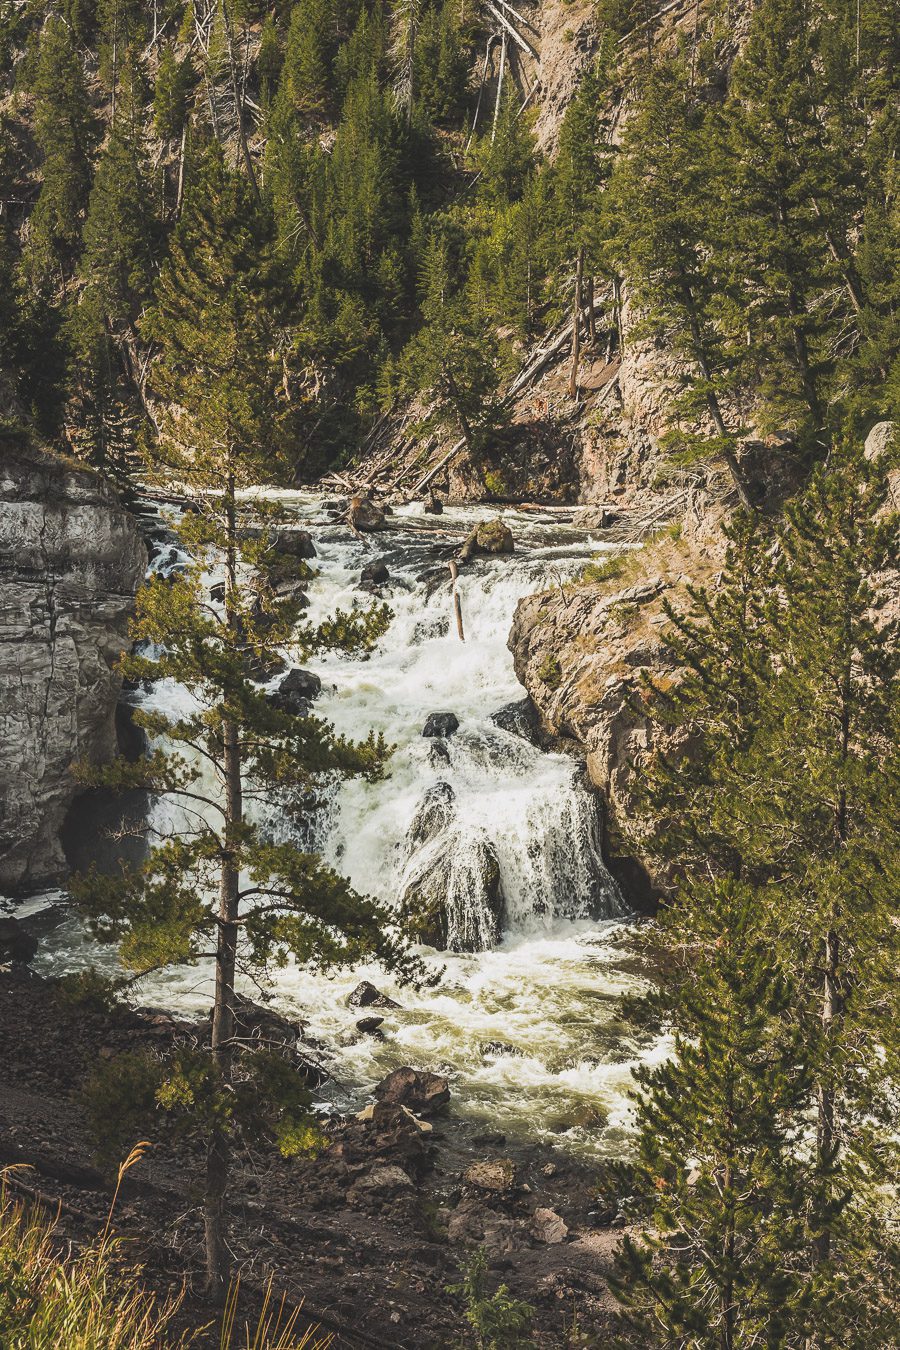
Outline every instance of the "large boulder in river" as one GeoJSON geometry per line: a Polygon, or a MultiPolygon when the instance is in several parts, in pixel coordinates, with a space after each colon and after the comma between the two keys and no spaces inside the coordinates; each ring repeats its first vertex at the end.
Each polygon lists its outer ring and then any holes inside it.
{"type": "Polygon", "coordinates": [[[347,997],[347,1005],[352,1008],[362,1008],[375,1007],[393,1009],[398,1009],[401,1005],[382,993],[371,982],[363,980],[355,987],[347,997]]]}
{"type": "Polygon", "coordinates": [[[0,917],[0,962],[26,963],[32,960],[38,949],[38,942],[23,926],[20,921],[12,917],[0,917]]]}
{"type": "Polygon", "coordinates": [[[490,720],[501,729],[526,740],[538,748],[541,743],[541,726],[539,713],[531,697],[526,695],[523,699],[508,703],[490,715],[490,720]]]}
{"type": "Polygon", "coordinates": [[[502,930],[505,908],[498,857],[494,846],[481,830],[452,828],[442,831],[414,853],[401,880],[399,904],[402,923],[411,938],[440,950],[463,951],[489,950],[495,946],[502,930]]]}
{"type": "Polygon", "coordinates": [[[373,1094],[380,1102],[404,1107],[418,1115],[429,1116],[443,1110],[450,1101],[449,1080],[433,1073],[404,1066],[393,1071],[376,1086],[373,1094]]]}
{"type": "Polygon", "coordinates": [[[489,555],[506,554],[514,552],[514,540],[511,529],[499,518],[478,524],[468,535],[459,553],[460,561],[466,561],[473,556],[480,554],[489,555]]]}
{"type": "Polygon", "coordinates": [[[390,574],[386,563],[382,558],[368,563],[362,568],[360,581],[363,585],[380,586],[390,582],[390,574]]]}
{"type": "Polygon", "coordinates": [[[302,716],[309,712],[310,703],[320,694],[322,686],[320,677],[314,673],[300,668],[292,668],[282,679],[277,689],[269,696],[271,704],[281,712],[302,716]]]}
{"type": "Polygon", "coordinates": [[[381,531],[387,528],[386,511],[368,497],[354,496],[351,500],[348,516],[349,523],[361,533],[381,531]]]}
{"type": "Polygon", "coordinates": [[[422,735],[427,738],[440,737],[449,737],[457,731],[460,725],[459,720],[453,712],[445,711],[429,713],[423,728],[422,735]]]}

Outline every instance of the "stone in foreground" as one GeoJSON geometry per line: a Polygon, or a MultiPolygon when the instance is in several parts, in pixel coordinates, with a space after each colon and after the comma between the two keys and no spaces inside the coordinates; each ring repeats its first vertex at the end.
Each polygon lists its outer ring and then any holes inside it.
{"type": "Polygon", "coordinates": [[[450,1091],[447,1079],[432,1073],[405,1066],[394,1070],[374,1088],[374,1096],[381,1102],[403,1106],[419,1115],[428,1116],[443,1110],[450,1101],[450,1091]]]}

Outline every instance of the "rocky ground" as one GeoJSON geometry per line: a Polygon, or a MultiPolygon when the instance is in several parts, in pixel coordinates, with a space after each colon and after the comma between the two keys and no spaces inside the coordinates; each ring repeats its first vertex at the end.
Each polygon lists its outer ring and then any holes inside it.
{"type": "MultiPolygon", "coordinates": [[[[583,1167],[558,1150],[509,1148],[501,1134],[481,1133],[455,1119],[444,1081],[399,1070],[374,1093],[375,1101],[360,1117],[331,1116],[322,1122],[329,1143],[320,1157],[285,1160],[272,1148],[250,1146],[236,1159],[233,1193],[233,1245],[248,1301],[273,1273],[276,1285],[344,1346],[439,1347],[469,1344],[461,1299],[446,1289],[459,1278],[459,1258],[476,1245],[487,1251],[492,1285],[502,1281],[536,1309],[528,1343],[545,1347],[604,1342],[613,1306],[605,1283],[612,1254],[622,1234],[613,1175],[583,1167]]],[[[95,1064],[136,1049],[163,1050],[178,1037],[198,1035],[198,1029],[151,1011],[101,1011],[68,1003],[62,989],[17,965],[0,969],[0,1164],[26,1163],[34,1170],[14,1176],[59,1211],[62,1232],[79,1243],[98,1233],[110,1201],[110,1167],[99,1164],[80,1093],[95,1064]]],[[[184,1318],[196,1325],[211,1315],[202,1298],[201,1154],[186,1142],[175,1142],[162,1125],[146,1133],[154,1148],[127,1177],[115,1220],[154,1287],[165,1291],[187,1285],[184,1318]]]]}

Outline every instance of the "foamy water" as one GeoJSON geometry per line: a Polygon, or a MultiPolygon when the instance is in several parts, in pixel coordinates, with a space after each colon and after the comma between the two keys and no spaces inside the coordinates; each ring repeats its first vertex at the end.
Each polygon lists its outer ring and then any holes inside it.
{"type": "MultiPolygon", "coordinates": [[[[329,1047],[334,1078],[326,1093],[342,1106],[357,1104],[388,1069],[406,1062],[450,1075],[456,1110],[509,1133],[618,1153],[627,1125],[631,1065],[666,1052],[665,1044],[640,1043],[618,1017],[618,999],[638,982],[625,972],[620,941],[627,909],[600,856],[596,802],[579,781],[579,762],[566,755],[546,754],[491,722],[490,713],[523,696],[506,644],[517,599],[547,585],[566,585],[587,559],[603,549],[603,540],[532,514],[503,512],[517,540],[516,554],[470,562],[459,577],[466,641],[457,638],[446,562],[451,544],[476,520],[498,512],[475,507],[447,511],[439,520],[421,516],[421,507],[403,508],[384,535],[369,536],[368,548],[326,518],[320,498],[282,492],[285,506],[313,529],[318,555],[308,618],[315,620],[369,598],[358,591],[360,568],[383,556],[393,579],[384,597],[395,613],[390,628],[370,657],[350,660],[333,654],[308,662],[324,681],[315,711],[351,737],[380,731],[394,748],[385,781],[344,783],[322,810],[316,838],[327,860],[361,890],[393,905],[410,875],[429,861],[408,840],[409,825],[427,789],[446,783],[453,798],[447,883],[462,919],[470,919],[472,851],[486,844],[498,858],[506,927],[493,951],[427,954],[444,971],[438,988],[421,992],[398,988],[378,969],[357,969],[326,980],[290,965],[273,977],[273,998],[329,1047]],[[403,1006],[384,1012],[383,1041],[355,1032],[359,1011],[346,1007],[346,996],[361,978],[369,978],[403,1006]],[[429,712],[453,711],[461,724],[440,760],[421,731],[429,712]]],[[[59,971],[104,958],[58,905],[44,916],[40,965],[59,971]]],[[[209,1006],[209,971],[195,969],[156,976],[143,988],[145,1000],[198,1011],[209,1006]]],[[[169,682],[159,682],[145,701],[169,713],[188,707],[189,695],[169,682]]],[[[152,822],[157,830],[179,828],[179,808],[165,799],[153,805],[152,822]]],[[[287,837],[292,826],[270,811],[265,823],[287,837]]]]}

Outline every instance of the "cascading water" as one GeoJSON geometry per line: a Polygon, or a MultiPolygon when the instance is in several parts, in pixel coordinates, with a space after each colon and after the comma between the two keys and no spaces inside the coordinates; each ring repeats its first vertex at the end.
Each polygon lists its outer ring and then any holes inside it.
{"type": "MultiPolygon", "coordinates": [[[[497,512],[475,507],[450,510],[437,521],[414,506],[400,509],[388,530],[362,544],[331,520],[321,498],[283,493],[283,505],[313,527],[318,555],[307,617],[313,621],[360,601],[360,570],[366,562],[383,557],[392,578],[384,594],[395,617],[373,654],[353,661],[334,654],[312,663],[324,686],[315,710],[350,737],[381,731],[394,748],[384,781],[343,783],[300,830],[359,889],[403,908],[432,901],[442,910],[440,934],[426,935],[444,974],[436,991],[397,989],[376,969],[355,970],[328,980],[290,965],[275,976],[276,999],[334,1051],[331,1099],[348,1106],[391,1067],[407,1062],[449,1073],[460,1112],[535,1138],[564,1132],[568,1141],[616,1151],[627,1112],[624,1095],[634,1057],[661,1050],[635,1041],[616,1013],[619,995],[635,984],[616,945],[626,907],[601,858],[596,801],[582,784],[576,759],[545,753],[490,717],[521,695],[506,643],[516,602],[523,594],[567,581],[602,544],[545,516],[504,512],[518,542],[515,555],[472,561],[458,577],[466,641],[455,632],[446,560],[472,523],[497,512]],[[374,980],[402,1005],[384,1021],[384,1039],[358,1034],[345,996],[362,977],[374,980]],[[448,737],[423,737],[425,721],[435,711],[453,712],[460,726],[448,737]]],[[[146,998],[197,1009],[209,1006],[208,973],[194,969],[161,974],[146,985],[146,998]]],[[[97,953],[72,920],[45,929],[41,961],[60,970],[97,960],[97,953]]],[[[170,714],[184,704],[185,691],[160,681],[145,700],[170,714]]],[[[160,833],[180,828],[179,808],[164,799],[152,807],[151,826],[160,833]]],[[[275,835],[296,836],[298,825],[272,802],[265,807],[265,822],[275,835]]],[[[183,565],[177,550],[156,561],[157,570],[183,565]]]]}

